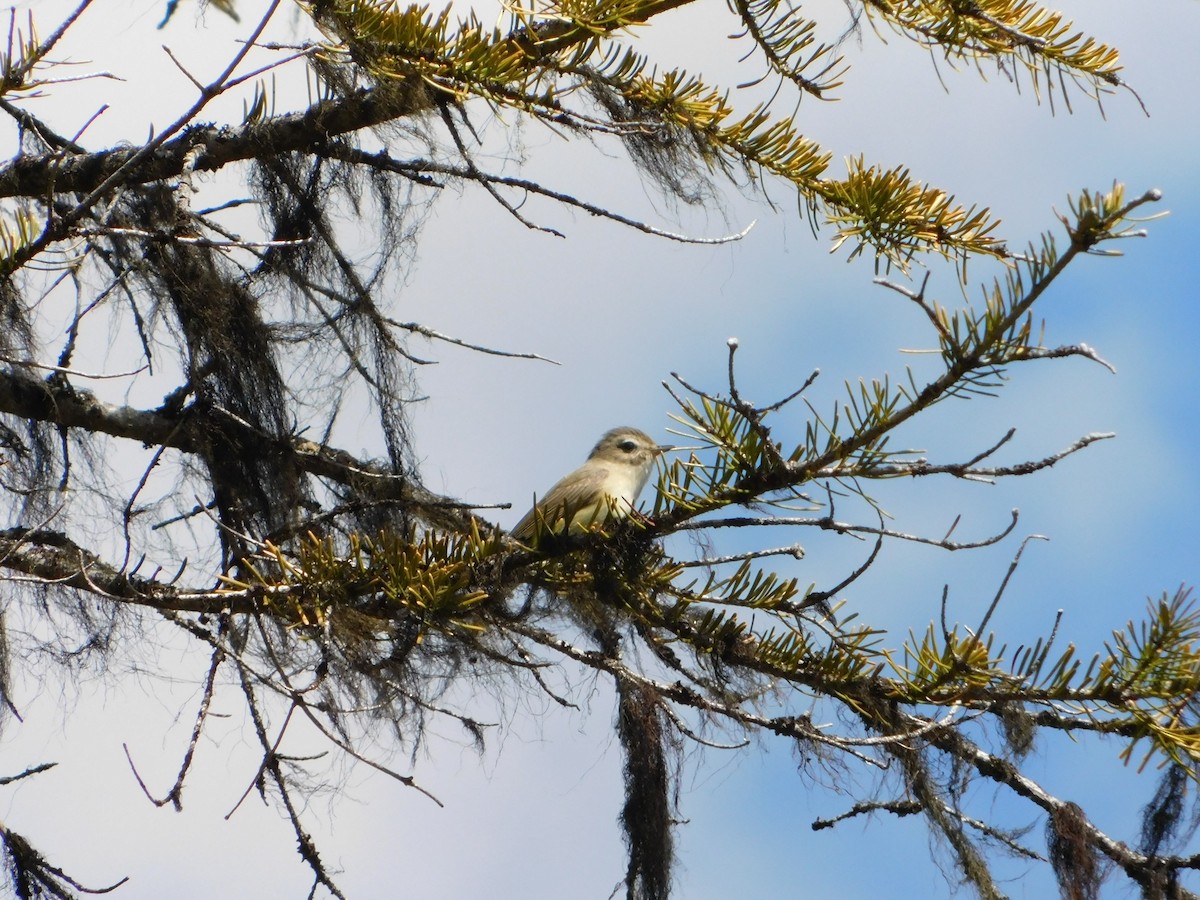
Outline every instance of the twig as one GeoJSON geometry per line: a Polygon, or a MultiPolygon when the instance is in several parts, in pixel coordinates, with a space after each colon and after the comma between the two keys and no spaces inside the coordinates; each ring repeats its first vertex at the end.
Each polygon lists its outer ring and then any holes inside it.
{"type": "MultiPolygon", "coordinates": [[[[0,274],[7,276],[18,269],[53,243],[68,234],[71,227],[90,210],[97,201],[124,180],[126,174],[150,156],[169,139],[182,130],[216,97],[226,89],[225,83],[249,51],[250,43],[237,52],[221,74],[202,90],[200,96],[183,115],[135,152],[102,181],[71,209],[54,220],[39,237],[8,256],[0,269],[0,274]]],[[[250,42],[257,40],[278,8],[281,0],[272,0],[251,35],[250,42]]]]}
{"type": "Polygon", "coordinates": [[[4,776],[0,776],[0,785],[7,785],[31,776],[35,775],[53,768],[59,764],[51,761],[32,766],[15,775],[4,776]]]}
{"type": "MultiPolygon", "coordinates": [[[[582,210],[597,217],[604,218],[654,236],[685,244],[718,245],[742,240],[755,226],[757,219],[738,232],[713,238],[694,237],[664,230],[642,221],[627,217],[597,205],[582,200],[570,194],[553,190],[531,180],[491,173],[481,173],[492,184],[518,188],[582,210]]],[[[328,155],[349,162],[413,177],[429,172],[450,177],[477,180],[471,169],[423,160],[396,160],[385,151],[373,154],[341,145],[333,145],[328,150],[328,155]]]]}
{"type": "Polygon", "coordinates": [[[816,517],[763,517],[741,516],[689,520],[672,526],[673,531],[705,530],[712,528],[767,527],[796,526],[814,527],[840,533],[869,534],[936,546],[949,550],[975,549],[993,545],[1008,536],[1015,527],[1018,520],[1018,510],[1012,510],[1010,523],[1002,531],[977,541],[959,542],[932,538],[881,527],[861,525],[837,521],[830,516],[816,517]]]}
{"type": "Polygon", "coordinates": [[[804,557],[805,551],[802,545],[798,544],[718,557],[708,557],[696,560],[682,561],[681,565],[686,568],[712,566],[774,556],[789,556],[798,560],[804,557]]]}
{"type": "Polygon", "coordinates": [[[1017,569],[1022,555],[1029,543],[1034,540],[1048,541],[1047,537],[1035,534],[1027,536],[1022,542],[1010,564],[987,610],[975,632],[977,638],[981,639],[991,618],[1001,599],[1012,577],[1017,569]]]}
{"type": "Polygon", "coordinates": [[[432,340],[438,340],[490,355],[512,358],[530,359],[547,362],[556,365],[561,365],[559,361],[531,352],[506,351],[477,344],[447,335],[415,322],[399,322],[387,317],[382,319],[397,328],[419,334],[432,340]]]}

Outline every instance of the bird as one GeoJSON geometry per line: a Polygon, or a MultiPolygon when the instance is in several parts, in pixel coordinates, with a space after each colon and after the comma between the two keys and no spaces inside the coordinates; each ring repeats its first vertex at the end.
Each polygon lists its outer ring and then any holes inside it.
{"type": "Polygon", "coordinates": [[[650,436],[636,428],[625,426],[609,430],[599,439],[583,465],[557,482],[512,529],[511,536],[525,543],[542,534],[576,534],[585,531],[589,526],[627,518],[646,483],[655,460],[673,446],[656,444],[650,436]]]}

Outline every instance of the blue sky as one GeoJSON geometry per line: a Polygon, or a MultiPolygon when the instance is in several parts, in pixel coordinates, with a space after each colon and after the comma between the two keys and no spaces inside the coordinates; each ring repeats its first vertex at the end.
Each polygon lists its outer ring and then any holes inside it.
{"type": "MultiPolygon", "coordinates": [[[[1187,0],[1147,4],[1079,0],[1060,5],[1080,27],[1118,46],[1149,117],[1126,92],[1105,99],[1106,118],[1077,94],[1071,116],[968,69],[952,72],[900,37],[866,32],[844,49],[853,65],[839,103],[802,103],[795,121],[839,158],[861,153],[880,165],[908,164],[916,175],[995,210],[1014,245],[1052,228],[1068,193],[1125,182],[1131,193],[1161,187],[1169,217],[1149,224],[1149,239],[1126,242],[1124,259],[1087,259],[1075,264],[1041,306],[1049,344],[1087,342],[1116,367],[1116,374],[1078,359],[1017,368],[1001,398],[945,405],[909,435],[933,459],[952,460],[1019,428],[1003,462],[1043,456],[1094,430],[1119,435],[1034,477],[988,486],[935,481],[882,485],[878,492],[902,529],[938,532],[961,512],[960,535],[983,535],[1004,525],[1013,506],[1023,515],[1014,538],[984,552],[951,555],[924,547],[893,545],[844,599],[861,620],[890,630],[895,644],[936,617],[943,584],[949,584],[952,620],[977,622],[1024,534],[1051,538],[1031,546],[992,624],[1013,645],[1044,634],[1063,608],[1063,638],[1090,649],[1144,608],[1144,598],[1197,580],[1195,525],[1200,257],[1200,183],[1194,161],[1200,118],[1199,5],[1187,0]]],[[[553,186],[689,233],[714,235],[757,224],[743,242],[717,247],[679,246],[592,219],[532,205],[529,211],[566,232],[566,241],[528,232],[478,191],[446,195],[430,211],[412,272],[396,289],[398,315],[465,339],[552,356],[563,366],[486,357],[443,346],[412,348],[440,362],[418,372],[417,447],[429,486],[477,503],[513,503],[496,520],[515,523],[531,497],[578,463],[606,427],[632,423],[666,439],[672,402],[659,385],[673,370],[714,391],[724,385],[727,337],[737,335],[743,388],[756,401],[782,397],[818,366],[824,375],[809,394],[820,409],[842,393],[842,380],[877,377],[925,363],[898,350],[931,345],[924,319],[902,297],[872,284],[872,264],[829,254],[830,230],[813,237],[783,187],[770,188],[779,211],[732,192],[714,209],[673,211],[605,144],[597,152],[528,126],[516,134],[529,170],[553,186]]],[[[359,769],[337,767],[347,786],[341,797],[319,797],[305,813],[352,896],[492,897],[605,897],[623,872],[618,832],[619,750],[611,735],[612,699],[607,685],[574,675],[582,710],[566,714],[533,698],[483,705],[504,727],[482,759],[447,727],[417,757],[415,775],[447,808],[359,769]]],[[[68,690],[30,687],[25,726],[3,734],[4,772],[52,757],[60,768],[8,792],[0,816],[91,885],[132,873],[122,897],[213,896],[233,884],[301,896],[308,877],[276,812],[247,803],[226,823],[255,761],[234,696],[226,697],[232,720],[205,746],[184,814],[150,808],[131,779],[120,744],[128,741],[144,774],[168,785],[183,746],[201,660],[163,655],[150,661],[165,677],[68,690]],[[69,796],[82,813],[63,823],[55,806],[69,796]]],[[[688,755],[681,804],[679,895],[686,898],[836,896],[849,898],[949,896],[953,891],[931,862],[928,833],[920,819],[856,821],[814,834],[812,819],[839,814],[856,800],[801,772],[789,746],[768,741],[739,752],[688,755]]],[[[95,146],[138,139],[190,102],[187,85],[156,48],[166,42],[199,71],[215,67],[240,29],[213,13],[195,30],[187,9],[166,32],[153,31],[163,6],[155,0],[110,3],[70,49],[129,79],[57,87],[52,97],[63,132],[83,124],[102,98],[113,106],[87,133],[95,146]]],[[[1133,840],[1132,814],[1153,789],[1153,773],[1135,778],[1116,761],[1117,745],[1054,740],[1031,770],[1053,792],[1079,800],[1115,838],[1133,840]]],[[[646,34],[668,61],[738,81],[722,20],[709,42],[693,40],[718,12],[668,16],[646,34]]],[[[795,533],[809,554],[784,570],[806,582],[829,585],[866,552],[856,542],[795,533]]],[[[1014,898],[1052,895],[1043,866],[1005,886],[1014,898]]],[[[496,148],[514,136],[511,123],[479,111],[477,124],[496,148]]],[[[350,452],[381,452],[349,416],[339,440],[350,452]]],[[[959,302],[952,271],[938,268],[930,289],[948,304],[959,302]]],[[[1001,802],[979,806],[1018,822],[1041,822],[1031,810],[1001,802]]],[[[812,3],[833,33],[845,23],[841,2],[812,3]]],[[[62,2],[33,3],[45,33],[62,2]]],[[[802,406],[778,427],[801,432],[802,406]]],[[[1116,877],[1111,895],[1129,895],[1116,877]]]]}

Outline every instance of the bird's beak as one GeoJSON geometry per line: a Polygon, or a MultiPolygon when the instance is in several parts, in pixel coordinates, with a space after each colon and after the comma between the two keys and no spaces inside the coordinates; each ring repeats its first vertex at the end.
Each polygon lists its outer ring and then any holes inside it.
{"type": "Polygon", "coordinates": [[[658,445],[654,448],[655,456],[661,456],[663,453],[677,449],[674,445],[671,445],[661,444],[663,445],[658,445]]]}

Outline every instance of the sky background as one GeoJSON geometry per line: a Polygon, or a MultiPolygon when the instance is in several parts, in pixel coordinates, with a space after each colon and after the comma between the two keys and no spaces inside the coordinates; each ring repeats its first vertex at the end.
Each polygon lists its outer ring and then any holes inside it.
{"type": "MultiPolygon", "coordinates": [[[[999,215],[1002,235],[1017,246],[1054,227],[1069,193],[1125,182],[1132,196],[1159,187],[1171,216],[1148,224],[1148,239],[1124,242],[1125,258],[1079,260],[1039,306],[1048,345],[1088,342],[1117,370],[1071,359],[1015,368],[999,399],[943,404],[901,436],[935,461],[959,460],[1019,428],[996,461],[1010,463],[1054,453],[1090,431],[1118,434],[1044,473],[991,486],[930,480],[880,485],[875,492],[900,530],[940,535],[959,513],[961,540],[1000,530],[1019,507],[1018,531],[998,547],[960,555],[896,542],[845,596],[846,609],[890,633],[893,646],[935,617],[946,584],[952,621],[978,622],[1025,534],[1050,538],[1030,545],[991,626],[1013,647],[1045,634],[1062,608],[1062,633],[1088,655],[1155,596],[1196,580],[1198,259],[1200,185],[1194,158],[1200,124],[1200,3],[1083,1],[1056,4],[1084,30],[1121,48],[1124,73],[1150,114],[1126,91],[1105,98],[1104,114],[1075,91],[1072,114],[963,65],[958,72],[901,37],[867,28],[842,48],[851,67],[836,103],[802,102],[796,126],[840,159],[862,153],[870,163],[897,165],[999,215]]],[[[512,503],[494,519],[511,526],[534,495],[579,463],[605,428],[628,423],[668,440],[672,401],[659,384],[674,371],[713,392],[725,389],[726,339],[737,335],[744,395],[768,403],[797,388],[815,367],[823,374],[806,396],[822,411],[844,394],[843,381],[929,370],[929,361],[899,351],[932,345],[924,317],[899,295],[872,284],[872,262],[830,253],[831,230],[814,235],[782,185],[767,189],[777,208],[731,190],[702,211],[665,203],[612,145],[586,146],[481,109],[474,112],[492,165],[686,234],[716,236],[756,224],[744,241],[720,246],[682,246],[532,201],[522,212],[567,234],[564,240],[528,231],[478,190],[448,191],[429,209],[408,277],[394,285],[396,317],[491,346],[546,355],[563,365],[502,359],[417,340],[413,352],[439,361],[417,372],[414,434],[428,486],[477,504],[512,503]]],[[[168,790],[186,742],[206,658],[148,649],[141,664],[155,675],[27,685],[17,700],[25,720],[0,732],[0,775],[51,759],[59,767],[0,792],[0,818],[91,887],[131,876],[120,897],[303,896],[309,877],[280,814],[250,796],[227,822],[257,763],[235,694],[223,694],[179,814],[146,803],[130,773],[122,743],[157,793],[168,790]]],[[[564,712],[535,697],[477,700],[501,725],[482,757],[450,725],[438,727],[411,764],[401,751],[393,761],[446,803],[445,808],[364,769],[337,763],[339,792],[315,797],[303,814],[349,897],[606,897],[621,877],[619,748],[611,735],[613,697],[607,683],[571,676],[580,711],[564,712]]],[[[735,752],[691,753],[684,761],[678,897],[947,897],[954,888],[933,863],[924,822],[879,817],[813,833],[811,821],[843,812],[875,784],[865,775],[853,795],[833,793],[820,769],[800,771],[791,748],[776,740],[735,752]]],[[[195,94],[159,46],[165,44],[200,78],[216,74],[248,27],[186,5],[163,32],[159,0],[108,0],[86,14],[61,49],[80,72],[109,71],[122,77],[60,84],[32,108],[65,134],[81,128],[102,102],[110,105],[82,138],[92,148],[137,141],[174,120],[195,94]]],[[[1078,800],[1113,838],[1136,839],[1136,813],[1155,785],[1120,765],[1117,744],[1044,739],[1028,771],[1057,796],[1078,800]]],[[[729,85],[748,80],[725,8],[714,2],[661,18],[638,39],[661,60],[729,85]]],[[[779,565],[803,584],[832,585],[869,550],[857,541],[783,532],[770,543],[804,542],[806,559],[779,565]]],[[[1003,866],[1011,897],[1053,896],[1044,864],[1003,866]]],[[[1009,825],[1033,824],[1029,843],[1041,847],[1041,817],[983,791],[978,809],[1009,825]]],[[[335,442],[354,453],[381,454],[367,414],[346,416],[335,442]]],[[[298,67],[276,75],[279,112],[306,103],[298,67]]],[[[833,0],[805,5],[834,37],[847,25],[845,6],[833,0]]],[[[949,306],[961,303],[952,270],[934,268],[929,291],[949,306]]],[[[42,0],[28,5],[46,35],[70,5],[42,0]]],[[[218,100],[204,118],[240,118],[241,95],[218,100]]],[[[778,419],[779,436],[803,434],[803,406],[778,419]]],[[[125,366],[97,339],[93,370],[125,366]]],[[[139,384],[124,396],[153,406],[163,391],[139,384]]],[[[283,12],[273,36],[292,41],[293,12],[283,12]]],[[[998,270],[974,261],[969,278],[976,285],[998,270]]],[[[1134,896],[1119,876],[1108,895],[1134,896]]],[[[246,22],[260,5],[241,0],[246,22]]]]}

